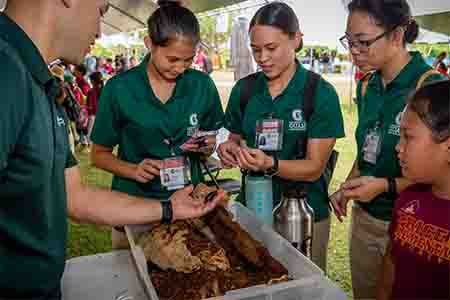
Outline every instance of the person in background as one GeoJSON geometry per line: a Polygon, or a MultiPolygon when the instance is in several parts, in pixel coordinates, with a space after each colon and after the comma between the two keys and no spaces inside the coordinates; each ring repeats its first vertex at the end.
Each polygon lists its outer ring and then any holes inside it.
{"type": "Polygon", "coordinates": [[[350,261],[354,299],[370,299],[376,297],[376,283],[389,236],[388,229],[397,195],[411,184],[410,180],[403,177],[395,149],[400,139],[400,119],[406,103],[406,97],[424,82],[443,78],[426,63],[419,52],[409,52],[406,45],[414,42],[419,32],[419,27],[416,21],[412,18],[410,6],[406,0],[353,0],[348,4],[349,15],[347,21],[346,33],[340,40],[345,48],[349,50],[356,66],[367,74],[358,82],[357,91],[358,122],[356,131],[357,155],[351,171],[346,180],[331,198],[335,208],[335,212],[339,220],[346,215],[347,203],[353,200],[350,235],[350,261]]]}
{"type": "MultiPolygon", "coordinates": [[[[84,98],[86,97],[88,93],[91,88],[90,85],[86,79],[87,71],[86,67],[84,65],[80,64],[80,65],[75,66],[74,73],[76,85],[80,88],[84,98]]],[[[83,103],[84,101],[84,99],[83,98],[83,103]]]]}
{"type": "Polygon", "coordinates": [[[110,76],[114,74],[113,61],[111,58],[107,58],[106,60],[106,64],[104,65],[104,69],[106,73],[106,74],[110,76]]]}
{"type": "Polygon", "coordinates": [[[447,57],[448,53],[444,51],[442,52],[437,56],[432,65],[434,68],[438,68],[441,62],[442,63],[443,63],[447,57]]]}
{"type": "Polygon", "coordinates": [[[198,69],[199,70],[204,72],[205,68],[205,55],[202,47],[200,45],[197,49],[195,57],[193,63],[198,69]]]}
{"type": "Polygon", "coordinates": [[[401,134],[400,142],[396,147],[402,170],[402,174],[414,184],[401,193],[395,204],[392,221],[389,230],[389,240],[378,283],[377,300],[400,299],[450,299],[450,262],[449,257],[450,233],[450,81],[445,80],[427,84],[412,96],[402,117],[400,130],[401,134]]]}
{"type": "Polygon", "coordinates": [[[104,84],[102,72],[95,72],[90,75],[90,80],[92,84],[92,87],[88,94],[87,98],[86,103],[88,114],[87,139],[91,145],[91,134],[95,121],[95,117],[97,112],[98,104],[104,84]]]}
{"type": "Polygon", "coordinates": [[[101,72],[105,77],[107,74],[107,73],[105,69],[106,63],[106,59],[103,57],[98,57],[97,60],[97,67],[96,72],[101,72]]]}
{"type": "Polygon", "coordinates": [[[130,69],[135,67],[139,64],[136,57],[132,56],[130,59],[129,67],[130,69]]]}
{"type": "Polygon", "coordinates": [[[86,69],[86,73],[85,76],[89,76],[94,72],[96,72],[98,66],[97,65],[97,57],[96,57],[90,53],[93,46],[91,44],[87,51],[88,53],[85,58],[83,64],[84,65],[86,69]]]}
{"type": "Polygon", "coordinates": [[[448,68],[445,64],[446,63],[443,62],[439,63],[439,64],[437,68],[436,68],[438,72],[447,77],[449,77],[448,68]]]}
{"type": "Polygon", "coordinates": [[[64,79],[73,96],[80,106],[80,110],[78,115],[78,119],[75,123],[75,129],[76,135],[74,135],[74,139],[75,149],[78,152],[89,152],[89,142],[87,137],[88,129],[87,131],[88,119],[88,113],[85,101],[85,98],[82,91],[78,86],[76,82],[76,78],[71,75],[65,75],[64,79]]]}

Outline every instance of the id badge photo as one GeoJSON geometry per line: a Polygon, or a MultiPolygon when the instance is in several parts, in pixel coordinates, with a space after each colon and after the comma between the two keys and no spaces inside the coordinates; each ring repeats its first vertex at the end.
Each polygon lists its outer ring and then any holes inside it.
{"type": "Polygon", "coordinates": [[[267,119],[263,120],[257,121],[256,130],[256,148],[265,151],[281,151],[283,143],[283,129],[284,124],[283,120],[277,119],[267,119]]]}
{"type": "Polygon", "coordinates": [[[190,168],[189,161],[184,157],[180,156],[166,159],[163,162],[163,167],[160,171],[161,184],[165,187],[170,191],[182,188],[189,184],[191,179],[190,172],[190,168]]]}
{"type": "Polygon", "coordinates": [[[365,140],[363,148],[363,159],[364,161],[372,164],[376,164],[377,163],[377,159],[381,151],[382,140],[381,127],[381,126],[377,124],[374,128],[369,129],[366,134],[365,140]]]}

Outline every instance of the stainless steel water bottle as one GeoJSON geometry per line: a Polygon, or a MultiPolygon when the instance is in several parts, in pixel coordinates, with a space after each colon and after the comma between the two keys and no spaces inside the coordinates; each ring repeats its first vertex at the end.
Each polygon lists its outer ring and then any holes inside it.
{"type": "Polygon", "coordinates": [[[282,199],[279,205],[273,210],[274,229],[287,240],[296,248],[306,256],[311,259],[312,257],[312,252],[314,217],[314,212],[307,202],[307,197],[305,192],[300,190],[290,190],[283,193],[282,199]]]}

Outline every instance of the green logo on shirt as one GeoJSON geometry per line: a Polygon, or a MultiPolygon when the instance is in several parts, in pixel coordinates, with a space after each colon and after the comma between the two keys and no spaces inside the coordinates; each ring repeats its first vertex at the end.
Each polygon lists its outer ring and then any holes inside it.
{"type": "Polygon", "coordinates": [[[196,113],[195,113],[191,115],[190,118],[190,125],[193,126],[197,126],[198,124],[198,118],[196,113]]]}
{"type": "Polygon", "coordinates": [[[292,131],[305,131],[306,129],[306,123],[304,119],[303,118],[303,113],[301,109],[296,109],[292,111],[292,117],[293,121],[290,121],[289,124],[289,130],[292,131]]]}
{"type": "Polygon", "coordinates": [[[399,112],[395,119],[395,123],[392,124],[389,128],[388,134],[389,133],[391,135],[400,136],[400,125],[402,116],[402,112],[399,112]]]}

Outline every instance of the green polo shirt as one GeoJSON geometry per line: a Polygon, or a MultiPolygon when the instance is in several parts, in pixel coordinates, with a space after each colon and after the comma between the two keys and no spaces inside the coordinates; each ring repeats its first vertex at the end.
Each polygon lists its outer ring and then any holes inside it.
{"type": "MultiPolygon", "coordinates": [[[[401,114],[405,107],[408,95],[415,90],[420,77],[431,68],[423,59],[419,52],[411,52],[412,59],[403,69],[397,77],[384,88],[380,73],[376,72],[372,75],[367,86],[366,92],[363,98],[361,94],[361,81],[357,89],[358,125],[356,131],[358,162],[359,169],[362,176],[389,177],[401,177],[401,168],[399,164],[395,148],[399,141],[400,137],[400,126],[401,114]],[[367,131],[374,126],[377,121],[381,121],[381,150],[379,154],[375,165],[363,161],[363,147],[367,131]]],[[[378,196],[369,203],[358,202],[361,207],[374,217],[386,221],[390,221],[395,199],[384,193],[378,196]]],[[[431,75],[425,81],[429,81],[443,79],[441,75],[431,75]]]]}
{"type": "MultiPolygon", "coordinates": [[[[137,164],[146,159],[152,159],[161,160],[172,157],[171,148],[163,141],[169,138],[172,142],[175,155],[184,155],[180,146],[189,139],[188,132],[196,127],[202,130],[217,130],[222,127],[223,119],[223,110],[217,89],[209,76],[196,70],[190,69],[178,77],[173,94],[168,101],[164,104],[156,97],[149,83],[147,71],[148,57],[137,67],[132,69],[109,80],[102,92],[99,102],[99,109],[96,116],[96,120],[92,135],[93,143],[109,147],[118,146],[118,158],[124,161],[137,164]]],[[[145,184],[115,175],[112,184],[112,189],[133,195],[161,199],[166,199],[173,193],[166,190],[161,184],[160,176],[145,184]]],[[[200,170],[198,155],[189,154],[192,182],[195,184],[203,180],[200,170]]]]}
{"type": "Polygon", "coordinates": [[[64,169],[73,166],[77,163],[70,152],[63,110],[55,101],[55,83],[39,51],[25,33],[10,19],[5,14],[0,14],[0,82],[1,98],[0,121],[0,298],[42,299],[59,288],[59,282],[64,269],[67,226],[66,197],[64,169]]]}
{"type": "MultiPolygon", "coordinates": [[[[283,130],[284,134],[282,150],[276,153],[278,160],[295,160],[298,153],[297,144],[300,138],[318,139],[335,138],[341,138],[345,136],[341,111],[338,96],[333,86],[323,79],[319,81],[315,96],[314,111],[308,124],[302,117],[297,117],[302,115],[304,88],[307,77],[307,71],[300,63],[295,74],[282,94],[273,99],[269,92],[267,78],[260,72],[255,83],[254,91],[246,107],[244,116],[242,116],[240,105],[240,95],[243,81],[238,82],[233,89],[230,98],[225,117],[225,127],[231,132],[240,135],[250,147],[255,147],[256,124],[258,120],[266,119],[270,114],[274,118],[284,120],[283,130]]],[[[328,193],[324,178],[320,179],[307,185],[309,203],[314,210],[316,222],[329,216],[328,203],[328,193]]],[[[274,176],[273,185],[275,206],[280,202],[283,188],[289,182],[274,176]]]]}

